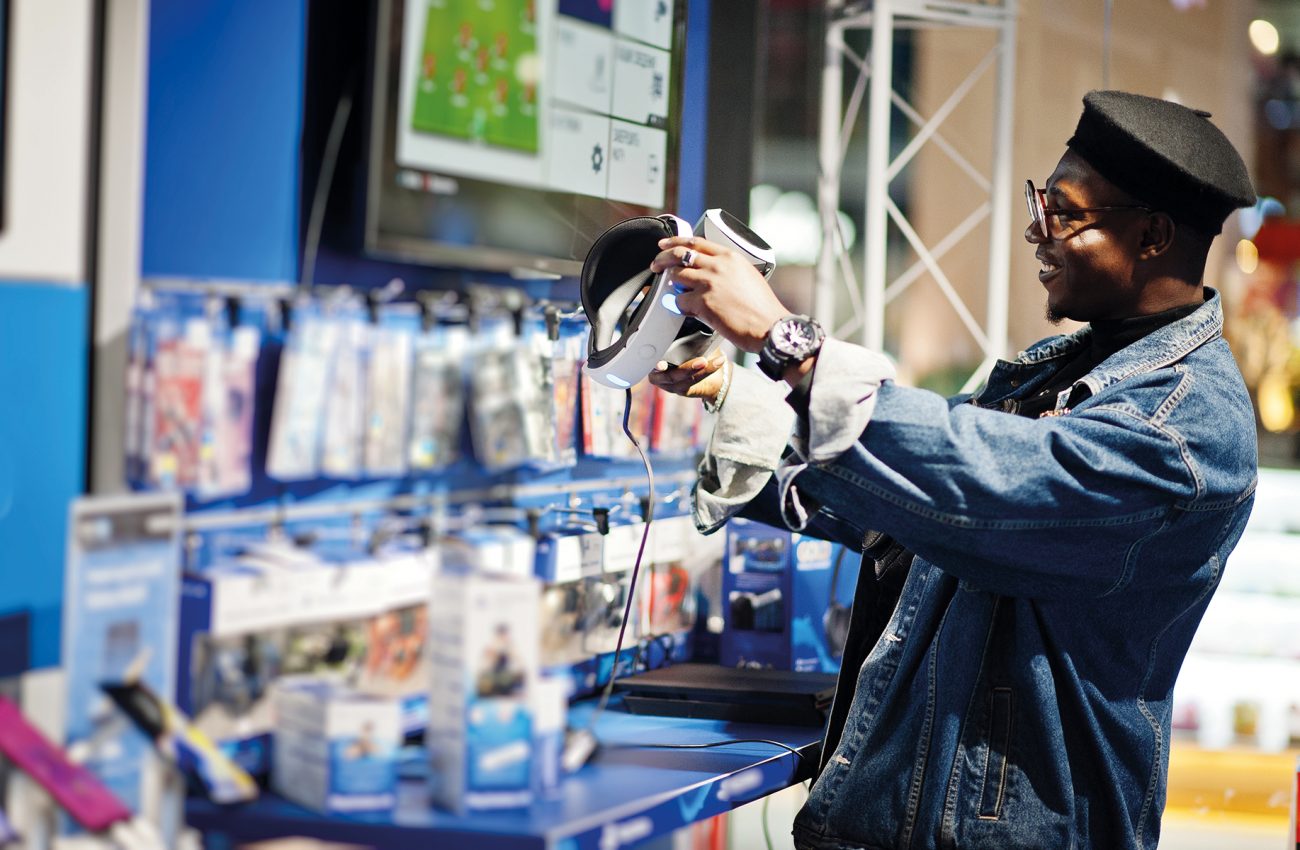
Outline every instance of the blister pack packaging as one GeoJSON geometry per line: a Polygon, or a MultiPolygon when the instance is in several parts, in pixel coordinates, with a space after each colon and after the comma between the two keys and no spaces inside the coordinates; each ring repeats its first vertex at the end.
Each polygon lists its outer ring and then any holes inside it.
{"type": "Polygon", "coordinates": [[[465,380],[464,365],[469,344],[467,329],[457,326],[433,326],[421,334],[415,342],[413,385],[408,452],[408,463],[413,471],[445,469],[459,460],[462,426],[465,416],[465,380]]]}
{"type": "Polygon", "coordinates": [[[268,476],[281,481],[307,480],[319,476],[324,413],[331,382],[332,355],[338,343],[339,323],[321,315],[318,305],[304,298],[293,306],[293,319],[281,358],[273,411],[266,469],[268,476]]]}

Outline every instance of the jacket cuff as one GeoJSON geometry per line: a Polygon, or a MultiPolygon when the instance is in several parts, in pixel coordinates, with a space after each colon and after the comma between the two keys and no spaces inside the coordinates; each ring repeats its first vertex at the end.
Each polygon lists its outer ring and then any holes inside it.
{"type": "Polygon", "coordinates": [[[893,364],[886,356],[854,344],[827,338],[818,355],[808,401],[807,421],[800,421],[799,433],[807,442],[801,453],[810,463],[822,463],[836,458],[861,439],[876,405],[877,391],[882,383],[894,379],[896,374],[893,364]]]}
{"type": "Polygon", "coordinates": [[[795,416],[783,402],[787,391],[785,384],[770,381],[752,370],[736,367],[728,394],[718,414],[708,448],[701,462],[693,500],[695,524],[702,533],[709,533],[717,529],[760,493],[781,461],[795,416]]]}

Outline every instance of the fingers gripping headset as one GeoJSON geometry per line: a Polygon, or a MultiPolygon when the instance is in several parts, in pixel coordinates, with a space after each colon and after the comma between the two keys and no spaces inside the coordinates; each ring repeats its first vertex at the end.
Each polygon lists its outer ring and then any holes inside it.
{"type": "Polygon", "coordinates": [[[644,379],[661,359],[673,366],[712,352],[722,340],[707,325],[695,318],[684,316],[676,302],[683,289],[671,280],[672,268],[655,275],[648,267],[660,250],[657,242],[666,237],[697,235],[740,252],[768,279],[775,268],[775,254],[771,246],[735,216],[716,208],[707,210],[694,228],[673,214],[632,218],[614,225],[597,239],[587,255],[580,277],[581,303],[591,325],[586,372],[594,381],[613,388],[626,389],[644,379]]]}

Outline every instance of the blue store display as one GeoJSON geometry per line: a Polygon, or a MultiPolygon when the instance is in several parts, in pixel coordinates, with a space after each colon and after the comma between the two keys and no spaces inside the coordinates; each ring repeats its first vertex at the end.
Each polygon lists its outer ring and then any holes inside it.
{"type": "Polygon", "coordinates": [[[147,759],[153,758],[149,740],[120,720],[113,703],[100,690],[101,683],[136,679],[162,694],[173,693],[180,589],[179,499],[169,494],[84,498],[72,504],[69,521],[69,542],[64,612],[63,667],[67,680],[66,741],[88,754],[85,763],[115,795],[137,812],[143,798],[147,759]]]}
{"type": "MultiPolygon", "coordinates": [[[[603,714],[595,726],[603,747],[588,767],[561,783],[557,797],[520,810],[457,815],[429,807],[419,759],[402,776],[397,810],[390,816],[329,819],[297,805],[269,798],[240,809],[241,817],[229,818],[221,808],[194,799],[186,811],[191,824],[231,842],[249,842],[282,835],[308,836],[399,850],[421,850],[430,846],[471,846],[491,850],[604,850],[658,837],[730,810],[809,777],[816,761],[820,733],[817,729],[631,715],[614,709],[603,714]],[[657,748],[751,738],[770,739],[766,744],[746,739],[718,748],[683,750],[657,748]],[[798,759],[785,745],[800,753],[798,759]]],[[[573,706],[571,723],[584,724],[594,708],[594,701],[573,706]]]]}
{"type": "Polygon", "coordinates": [[[744,519],[729,522],[722,590],[728,620],[721,641],[722,662],[726,665],[768,667],[784,670],[838,672],[861,555],[840,545],[744,519]]]}
{"type": "MultiPolygon", "coordinates": [[[[20,595],[1,607],[5,675],[62,660],[67,745],[134,813],[171,806],[189,781],[188,821],[210,841],[300,834],[393,848],[473,840],[484,847],[624,848],[729,810],[808,776],[817,735],[810,729],[665,722],[583,702],[618,677],[691,660],[698,637],[717,627],[722,538],[702,539],[685,513],[685,490],[710,426],[698,403],[639,387],[631,425],[667,492],[651,490],[622,427],[624,394],[602,393],[586,372],[590,338],[574,275],[596,235],[629,215],[700,214],[700,157],[679,141],[703,127],[703,54],[685,41],[687,22],[707,23],[707,2],[517,0],[488,4],[374,0],[342,13],[297,0],[271,11],[214,0],[150,4],[141,247],[133,313],[122,329],[121,480],[134,493],[77,501],[67,519],[66,576],[59,605],[20,595]],[[474,623],[492,630],[456,637],[433,575],[514,573],[530,590],[507,611],[500,594],[484,593],[474,623]],[[589,767],[569,776],[560,768],[567,729],[588,728],[600,744],[589,767]],[[284,39],[273,60],[233,70],[230,62],[284,39]],[[430,714],[451,703],[452,669],[467,695],[454,719],[430,714]],[[323,48],[342,32],[352,45],[341,53],[323,48]],[[678,741],[721,748],[672,752],[678,741]],[[492,648],[517,630],[511,652],[492,648]],[[451,659],[458,638],[471,648],[451,659]]],[[[65,440],[56,483],[67,492],[85,440],[65,440]]],[[[68,392],[85,396],[84,345],[68,392]]],[[[0,450],[0,498],[8,471],[27,469],[0,450]]]]}

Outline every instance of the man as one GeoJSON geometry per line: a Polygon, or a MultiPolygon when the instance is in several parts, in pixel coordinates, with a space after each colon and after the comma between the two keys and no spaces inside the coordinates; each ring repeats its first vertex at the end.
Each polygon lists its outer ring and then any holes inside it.
{"type": "Polygon", "coordinates": [[[1036,249],[1049,317],[1090,323],[1076,334],[1045,339],[994,369],[976,396],[950,399],[894,384],[892,367],[881,354],[828,338],[807,317],[792,317],[743,259],[701,239],[666,239],[652,269],[678,267],[682,310],[705,320],[783,384],[713,359],[652,374],[658,386],[702,398],[720,414],[695,492],[696,524],[711,532],[739,511],[867,550],[819,776],[794,826],[797,847],[819,850],[921,848],[1155,848],[1165,796],[1172,688],[1190,641],[1249,514],[1256,482],[1255,424],[1246,390],[1224,339],[1220,296],[1201,282],[1208,246],[1230,212],[1255,198],[1243,162],[1206,113],[1131,93],[1091,92],[1064,156],[1042,189],[1026,185],[1031,221],[1024,236],[1036,249]]]}

